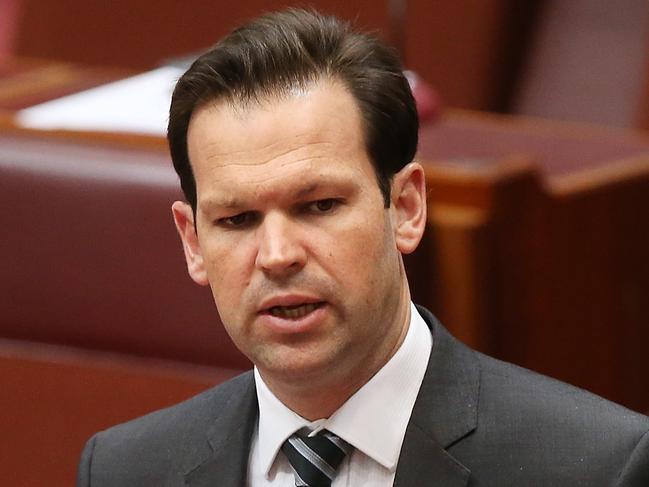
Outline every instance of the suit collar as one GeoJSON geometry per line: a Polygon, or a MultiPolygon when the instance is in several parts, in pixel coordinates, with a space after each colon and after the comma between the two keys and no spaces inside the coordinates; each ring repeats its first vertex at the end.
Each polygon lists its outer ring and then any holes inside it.
{"type": "Polygon", "coordinates": [[[431,485],[440,485],[456,487],[465,486],[470,476],[470,471],[450,454],[447,449],[470,434],[477,426],[477,412],[480,377],[479,367],[474,352],[455,340],[434,317],[431,313],[419,306],[419,311],[431,328],[433,335],[433,347],[425,376],[406,433],[395,479],[394,486],[427,485],[424,479],[430,479],[431,485]]]}
{"type": "Polygon", "coordinates": [[[258,415],[258,408],[253,376],[251,372],[246,374],[240,391],[234,392],[226,405],[220,410],[219,414],[207,432],[208,443],[210,450],[203,460],[185,476],[185,485],[189,487],[213,487],[216,478],[220,487],[239,487],[246,484],[248,461],[248,455],[258,415]]]}

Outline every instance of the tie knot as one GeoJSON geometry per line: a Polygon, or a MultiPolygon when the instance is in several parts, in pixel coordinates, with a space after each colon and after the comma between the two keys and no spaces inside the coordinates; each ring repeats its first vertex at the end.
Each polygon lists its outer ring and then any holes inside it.
{"type": "Polygon", "coordinates": [[[317,487],[330,487],[339,467],[345,456],[351,452],[352,447],[346,442],[327,430],[323,430],[312,436],[299,432],[291,436],[283,445],[282,449],[292,467],[295,476],[296,486],[317,487]]]}

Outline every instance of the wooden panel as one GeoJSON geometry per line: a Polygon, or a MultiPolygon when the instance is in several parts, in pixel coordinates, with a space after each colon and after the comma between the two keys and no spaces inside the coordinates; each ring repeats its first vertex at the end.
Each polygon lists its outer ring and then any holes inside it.
{"type": "Polygon", "coordinates": [[[16,22],[20,0],[2,0],[0,3],[0,67],[10,55],[12,51],[14,37],[14,33],[16,29],[16,22]]]}
{"type": "Polygon", "coordinates": [[[173,362],[136,359],[126,356],[93,353],[76,349],[0,340],[0,430],[2,434],[0,445],[0,468],[3,484],[17,487],[64,486],[74,485],[77,466],[82,448],[91,435],[98,431],[157,409],[176,403],[234,375],[232,370],[189,366],[173,362]]]}
{"type": "Polygon", "coordinates": [[[245,2],[203,1],[187,3],[170,0],[130,2],[126,0],[107,2],[24,0],[14,47],[14,54],[64,60],[97,65],[148,69],[168,59],[205,49],[240,23],[261,13],[289,6],[310,6],[352,21],[361,28],[376,31],[382,36],[398,45],[407,68],[417,71],[438,90],[448,105],[476,109],[506,109],[515,84],[541,0],[518,2],[510,0],[402,0],[407,6],[404,16],[391,15],[388,4],[400,2],[361,0],[249,0],[245,2]]]}
{"type": "Polygon", "coordinates": [[[451,1],[429,0],[407,0],[407,7],[404,58],[408,68],[416,71],[436,88],[448,106],[487,110],[505,110],[516,82],[520,64],[524,57],[541,2],[537,0],[522,2],[507,0],[459,0],[451,1]]]}
{"type": "Polygon", "coordinates": [[[25,0],[15,47],[15,54],[42,57],[92,64],[138,68],[149,68],[168,58],[185,55],[208,47],[240,23],[263,12],[274,10],[290,5],[311,6],[347,19],[355,20],[361,26],[386,32],[389,24],[386,4],[365,0],[312,0],[308,1],[282,0],[249,0],[242,2],[208,1],[180,2],[175,0],[90,2],[82,0],[71,0],[64,2],[53,2],[46,0],[25,0]]]}
{"type": "MultiPolygon", "coordinates": [[[[649,153],[649,136],[644,132],[608,128],[565,122],[551,121],[536,118],[457,110],[447,110],[438,123],[422,125],[420,134],[419,157],[430,161],[445,162],[452,166],[462,166],[474,172],[479,172],[502,161],[513,153],[532,156],[539,171],[545,176],[565,176],[594,168],[606,168],[613,161],[637,156],[649,153]]],[[[619,167],[614,165],[614,172],[619,167]]]]}
{"type": "Polygon", "coordinates": [[[135,73],[125,69],[115,69],[91,67],[35,58],[13,57],[0,64],[0,109],[9,112],[14,111],[59,97],[74,93],[126,77],[135,73]]]}
{"type": "Polygon", "coordinates": [[[486,164],[472,172],[463,166],[466,177],[448,177],[459,170],[450,164],[431,163],[427,166],[429,187],[435,270],[438,282],[438,312],[452,331],[483,351],[585,388],[642,412],[649,407],[649,390],[646,386],[649,364],[645,348],[649,340],[649,226],[649,156],[639,156],[634,158],[609,161],[608,165],[543,178],[533,165],[518,165],[507,159],[486,164]]]}
{"type": "Polygon", "coordinates": [[[574,382],[639,410],[645,410],[649,404],[649,389],[646,381],[649,374],[649,360],[645,349],[649,338],[649,231],[649,158],[644,157],[611,162],[607,171],[584,171],[579,181],[550,180],[547,187],[552,200],[539,231],[548,230],[550,245],[546,252],[547,269],[544,280],[536,283],[547,290],[545,308],[554,314],[545,313],[543,321],[537,319],[536,326],[540,344],[524,359],[528,363],[543,363],[542,370],[574,382]],[[542,349],[553,349],[555,360],[548,360],[542,349]]]}

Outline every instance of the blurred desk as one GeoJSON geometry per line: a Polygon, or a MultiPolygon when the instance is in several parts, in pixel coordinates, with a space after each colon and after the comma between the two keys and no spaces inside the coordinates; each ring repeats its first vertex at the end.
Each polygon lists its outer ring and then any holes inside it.
{"type": "Polygon", "coordinates": [[[15,57],[0,65],[0,109],[6,113],[11,112],[53,99],[107,83],[131,75],[133,71],[122,69],[91,67],[70,63],[33,58],[27,58],[15,57]]]}

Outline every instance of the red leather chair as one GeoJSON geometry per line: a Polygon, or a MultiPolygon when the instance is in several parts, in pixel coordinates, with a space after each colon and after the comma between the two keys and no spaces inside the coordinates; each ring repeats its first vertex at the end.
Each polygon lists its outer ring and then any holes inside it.
{"type": "Polygon", "coordinates": [[[170,210],[171,201],[181,197],[176,176],[165,152],[65,142],[61,140],[0,134],[0,201],[5,210],[0,214],[2,269],[0,284],[0,337],[61,344],[240,369],[249,368],[249,362],[235,348],[221,325],[209,291],[197,287],[187,276],[179,240],[176,236],[170,210]]]}

